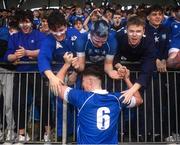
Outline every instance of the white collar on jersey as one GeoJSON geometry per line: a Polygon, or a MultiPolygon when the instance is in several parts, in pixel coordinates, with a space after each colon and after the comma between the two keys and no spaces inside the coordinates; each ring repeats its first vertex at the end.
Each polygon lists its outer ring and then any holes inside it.
{"type": "Polygon", "coordinates": [[[91,92],[99,94],[105,95],[103,94],[108,94],[108,91],[106,90],[100,90],[96,89],[91,92]]]}

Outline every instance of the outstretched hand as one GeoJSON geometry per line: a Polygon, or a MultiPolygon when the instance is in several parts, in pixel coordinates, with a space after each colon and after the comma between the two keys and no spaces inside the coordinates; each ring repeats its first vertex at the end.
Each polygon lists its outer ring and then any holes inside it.
{"type": "Polygon", "coordinates": [[[56,76],[54,76],[50,78],[49,81],[50,85],[49,83],[50,87],[50,89],[52,93],[56,96],[58,96],[58,89],[60,84],[64,84],[65,83],[56,76]]]}
{"type": "Polygon", "coordinates": [[[129,104],[131,100],[131,99],[133,96],[135,92],[136,91],[132,88],[129,89],[121,92],[122,95],[119,97],[122,98],[124,97],[124,99],[122,103],[125,104],[129,104]]]}

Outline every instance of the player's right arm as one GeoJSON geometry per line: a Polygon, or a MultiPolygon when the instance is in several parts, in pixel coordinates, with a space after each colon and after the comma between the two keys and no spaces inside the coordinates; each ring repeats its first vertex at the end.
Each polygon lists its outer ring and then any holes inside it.
{"type": "MultiPolygon", "coordinates": [[[[66,52],[63,57],[65,62],[64,64],[59,71],[56,76],[61,80],[64,80],[65,78],[69,68],[70,68],[73,61],[76,61],[77,57],[73,58],[73,54],[68,54],[70,53],[66,52]]],[[[65,83],[60,83],[62,84],[58,85],[58,96],[62,97],[60,98],[63,99],[67,100],[68,99],[64,97],[67,97],[67,93],[72,89],[70,88],[66,85],[63,84],[65,83]]]]}

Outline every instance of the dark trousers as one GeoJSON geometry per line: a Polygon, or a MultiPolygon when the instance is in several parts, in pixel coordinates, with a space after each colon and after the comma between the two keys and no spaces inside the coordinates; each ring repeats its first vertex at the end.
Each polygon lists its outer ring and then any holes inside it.
{"type": "Polygon", "coordinates": [[[16,74],[14,80],[14,90],[13,95],[14,93],[13,103],[14,113],[16,125],[17,129],[25,129],[25,123],[27,126],[28,114],[28,106],[30,103],[28,102],[33,102],[28,99],[28,94],[32,94],[33,98],[33,101],[35,101],[35,106],[36,106],[41,109],[42,108],[42,116],[40,116],[42,119],[42,127],[47,126],[48,126],[48,120],[50,115],[48,113],[48,107],[49,93],[48,82],[45,80],[41,81],[42,78],[41,78],[40,74],[35,73],[25,74],[27,73],[23,73],[19,74],[16,74]]]}

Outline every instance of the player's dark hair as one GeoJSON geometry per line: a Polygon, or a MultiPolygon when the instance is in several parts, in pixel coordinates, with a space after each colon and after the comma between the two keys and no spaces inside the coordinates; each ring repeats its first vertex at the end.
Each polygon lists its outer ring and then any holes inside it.
{"type": "Polygon", "coordinates": [[[62,26],[66,26],[67,24],[65,18],[65,16],[61,13],[56,11],[54,12],[53,12],[49,15],[48,20],[48,25],[51,30],[56,31],[56,29],[62,26]]]}
{"type": "Polygon", "coordinates": [[[103,76],[104,72],[101,68],[101,67],[94,65],[92,65],[86,68],[85,69],[82,73],[82,76],[92,76],[96,77],[102,81],[104,76],[104,74],[103,76]]]}
{"type": "Polygon", "coordinates": [[[135,15],[131,16],[128,18],[127,24],[127,28],[128,27],[132,25],[141,26],[145,27],[145,20],[139,16],[135,15]]]}

